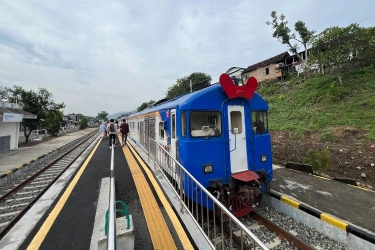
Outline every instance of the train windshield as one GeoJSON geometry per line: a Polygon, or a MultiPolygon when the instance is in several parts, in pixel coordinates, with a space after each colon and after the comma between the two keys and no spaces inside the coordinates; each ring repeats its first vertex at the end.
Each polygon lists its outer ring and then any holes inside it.
{"type": "Polygon", "coordinates": [[[210,111],[198,111],[196,112],[191,112],[190,117],[190,135],[193,137],[207,137],[220,136],[222,131],[221,116],[220,112],[210,111]]]}
{"type": "Polygon", "coordinates": [[[253,111],[252,114],[252,119],[253,131],[257,133],[263,133],[268,131],[268,127],[267,112],[265,111],[253,111]]]}

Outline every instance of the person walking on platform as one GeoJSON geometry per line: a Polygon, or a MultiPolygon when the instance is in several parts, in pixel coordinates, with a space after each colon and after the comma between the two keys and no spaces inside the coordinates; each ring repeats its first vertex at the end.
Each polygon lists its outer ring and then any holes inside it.
{"type": "Polygon", "coordinates": [[[109,140],[110,150],[112,147],[113,144],[113,147],[116,147],[116,139],[117,129],[113,119],[111,119],[107,126],[107,131],[109,135],[109,140]]]}
{"type": "Polygon", "coordinates": [[[129,133],[129,127],[127,122],[126,124],[126,119],[123,119],[121,124],[120,127],[120,132],[122,135],[122,146],[126,145],[127,136],[129,133]]]}
{"type": "Polygon", "coordinates": [[[101,134],[101,138],[106,138],[106,127],[105,122],[102,122],[99,128],[99,134],[101,134]]]}

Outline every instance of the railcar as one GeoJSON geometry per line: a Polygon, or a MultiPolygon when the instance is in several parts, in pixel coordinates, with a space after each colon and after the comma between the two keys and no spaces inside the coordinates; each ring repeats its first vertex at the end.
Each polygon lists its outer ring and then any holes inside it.
{"type": "MultiPolygon", "coordinates": [[[[131,136],[147,149],[150,137],[164,147],[172,157],[178,161],[202,185],[213,194],[238,217],[244,216],[260,203],[263,194],[268,191],[270,182],[273,176],[272,167],[271,140],[268,128],[268,104],[256,91],[257,81],[254,77],[250,77],[245,84],[241,85],[226,74],[221,74],[219,82],[201,90],[180,96],[171,100],[161,100],[150,107],[140,112],[132,114],[127,118],[131,136]]],[[[212,209],[211,204],[200,204],[212,209]]],[[[195,200],[194,196],[188,198],[195,200]]],[[[200,199],[194,201],[200,203],[200,199]]]]}

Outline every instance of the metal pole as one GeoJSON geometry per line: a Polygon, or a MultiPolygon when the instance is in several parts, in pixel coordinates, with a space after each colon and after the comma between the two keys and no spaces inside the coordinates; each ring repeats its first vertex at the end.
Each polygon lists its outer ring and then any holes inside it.
{"type": "Polygon", "coordinates": [[[192,92],[192,80],[190,78],[190,92],[192,92]]]}
{"type": "Polygon", "coordinates": [[[108,228],[107,245],[107,249],[109,250],[113,250],[117,249],[117,245],[116,220],[116,216],[115,189],[115,183],[114,162],[114,138],[112,141],[111,157],[110,176],[110,190],[109,211],[109,223],[108,228]]]}

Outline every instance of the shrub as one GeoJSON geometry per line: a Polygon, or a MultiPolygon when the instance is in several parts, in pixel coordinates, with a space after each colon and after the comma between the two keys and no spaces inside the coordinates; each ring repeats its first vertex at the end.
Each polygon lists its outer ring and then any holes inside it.
{"type": "Polygon", "coordinates": [[[332,169],[332,165],[333,166],[329,150],[328,149],[324,149],[320,151],[319,151],[315,149],[311,149],[313,150],[308,150],[306,158],[304,158],[304,163],[311,165],[314,171],[314,172],[321,173],[326,170],[332,169]]]}

